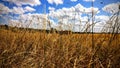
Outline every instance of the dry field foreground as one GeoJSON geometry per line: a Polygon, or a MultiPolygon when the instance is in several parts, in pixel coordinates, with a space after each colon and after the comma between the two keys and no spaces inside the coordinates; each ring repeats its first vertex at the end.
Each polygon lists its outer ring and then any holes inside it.
{"type": "Polygon", "coordinates": [[[0,68],[119,68],[120,66],[120,34],[95,34],[93,35],[94,39],[92,44],[92,34],[62,34],[62,35],[54,33],[50,33],[50,34],[42,32],[35,31],[35,32],[26,31],[22,31],[18,30],[17,31],[2,29],[0,29],[0,68]]]}

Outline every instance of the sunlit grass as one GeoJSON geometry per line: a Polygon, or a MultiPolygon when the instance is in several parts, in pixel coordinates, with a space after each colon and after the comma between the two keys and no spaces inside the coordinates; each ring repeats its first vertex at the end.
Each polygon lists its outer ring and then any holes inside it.
{"type": "Polygon", "coordinates": [[[117,60],[120,60],[120,34],[115,34],[114,38],[112,34],[94,34],[94,49],[92,49],[92,43],[91,38],[92,40],[92,34],[61,34],[63,35],[56,33],[47,33],[36,31],[32,32],[28,30],[21,30],[17,29],[16,31],[11,29],[10,30],[2,29],[0,31],[0,67],[3,68],[19,68],[17,67],[24,68],[47,68],[82,68],[87,67],[87,68],[91,67],[91,64],[94,64],[94,67],[97,68],[107,68],[111,67],[114,68],[118,68],[120,65],[119,61],[117,60]],[[91,61],[91,60],[94,55],[94,61],[91,61]]]}

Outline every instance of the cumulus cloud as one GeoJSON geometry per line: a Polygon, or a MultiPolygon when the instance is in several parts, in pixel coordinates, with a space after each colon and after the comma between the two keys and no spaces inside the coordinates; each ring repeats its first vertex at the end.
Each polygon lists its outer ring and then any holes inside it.
{"type": "MultiPolygon", "coordinates": [[[[9,23],[11,23],[12,26],[15,26],[27,28],[42,29],[50,29],[50,27],[51,25],[51,27],[56,29],[59,30],[71,30],[75,32],[80,32],[78,31],[83,32],[84,32],[87,27],[91,25],[91,21],[90,21],[87,23],[89,17],[85,16],[82,16],[84,17],[78,15],[78,17],[74,18],[67,17],[60,19],[59,19],[58,23],[53,20],[54,19],[49,19],[48,15],[40,14],[35,13],[33,14],[23,14],[19,16],[18,20],[10,20],[9,23]],[[49,27],[49,23],[50,25],[49,27]]],[[[105,23],[106,25],[106,21],[110,20],[109,19],[109,17],[104,15],[99,15],[95,17],[95,21],[93,21],[98,23],[95,24],[94,27],[94,32],[101,32],[102,29],[105,23]],[[96,21],[101,21],[99,22],[96,21]]],[[[86,31],[91,31],[91,27],[89,27],[89,30],[86,31]]],[[[65,8],[64,9],[65,11],[65,8]]]]}
{"type": "Polygon", "coordinates": [[[73,2],[79,1],[77,0],[70,0],[73,2]]]}
{"type": "Polygon", "coordinates": [[[108,21],[110,17],[105,15],[97,15],[99,16],[95,16],[95,17],[97,20],[108,21]]]}
{"type": "Polygon", "coordinates": [[[11,9],[12,13],[17,14],[24,14],[26,12],[31,12],[35,11],[35,9],[29,6],[25,6],[27,7],[22,8],[24,7],[13,7],[13,9],[11,9]]]}
{"type": "Polygon", "coordinates": [[[82,4],[76,4],[78,5],[68,8],[63,8],[55,10],[50,10],[49,16],[51,17],[49,18],[52,18],[54,22],[58,23],[57,26],[57,27],[61,27],[62,30],[66,30],[79,31],[85,31],[85,28],[86,30],[89,25],[91,27],[89,27],[90,29],[86,31],[91,31],[92,19],[88,16],[82,16],[83,14],[88,15],[86,14],[91,15],[93,10],[94,14],[95,14],[94,24],[94,32],[101,32],[102,28],[103,30],[104,24],[105,26],[107,22],[110,18],[109,16],[103,15],[96,15],[96,14],[100,12],[98,8],[94,7],[91,7],[87,8],[81,5],[82,4]],[[54,19],[56,20],[58,21],[54,21],[54,19]]]}
{"type": "MultiPolygon", "coordinates": [[[[26,6],[25,8],[19,7],[14,7],[13,9],[15,13],[22,14],[20,15],[18,20],[12,20],[9,22],[14,23],[15,23],[14,26],[17,25],[15,26],[24,27],[30,28],[41,29],[50,29],[50,27],[51,25],[51,27],[56,29],[59,30],[71,30],[76,32],[80,31],[82,31],[80,32],[85,31],[85,28],[86,30],[88,26],[90,26],[92,21],[90,21],[92,20],[88,21],[89,17],[88,16],[84,16],[83,14],[88,15],[86,14],[91,15],[91,14],[93,10],[94,14],[97,14],[99,12],[98,8],[94,7],[91,7],[87,8],[80,4],[80,3],[76,5],[69,8],[65,8],[65,7],[60,9],[56,9],[53,7],[49,7],[49,11],[50,11],[47,15],[43,14],[36,14],[38,13],[30,14],[24,14],[25,12],[30,11],[35,11],[34,7],[32,10],[32,7],[26,6]],[[49,23],[50,25],[49,27],[49,23]]],[[[93,21],[98,23],[95,24],[94,27],[94,32],[99,32],[101,31],[103,27],[109,19],[109,17],[104,15],[98,15],[96,16],[95,17],[95,21],[93,21]],[[101,21],[99,22],[96,21],[101,21]]],[[[90,29],[87,31],[91,31],[91,26],[90,29]]]]}
{"type": "Polygon", "coordinates": [[[75,7],[76,11],[83,13],[89,14],[90,13],[94,12],[94,14],[96,14],[100,12],[98,8],[94,7],[91,7],[87,8],[81,5],[82,4],[77,4],[75,7]]]}
{"type": "Polygon", "coordinates": [[[21,14],[25,13],[25,10],[21,7],[13,7],[12,12],[16,14],[21,14]]]}
{"type": "Polygon", "coordinates": [[[26,5],[36,6],[41,4],[40,0],[5,0],[3,1],[7,1],[15,4],[19,6],[26,5]]]}
{"type": "Polygon", "coordinates": [[[96,15],[95,18],[95,22],[97,22],[94,27],[94,31],[97,32],[101,32],[101,31],[104,27],[110,18],[109,16],[103,15],[96,15]]]}
{"type": "Polygon", "coordinates": [[[43,14],[39,14],[36,13],[32,14],[23,14],[19,16],[19,18],[14,20],[14,19],[9,20],[10,26],[14,26],[28,28],[41,29],[48,29],[53,28],[57,28],[57,25],[54,21],[47,18],[47,15],[43,14]],[[49,24],[50,24],[50,25],[49,26],[49,24]]]}
{"type": "Polygon", "coordinates": [[[49,7],[48,10],[50,11],[54,11],[56,9],[53,7],[49,7]]]}
{"type": "MultiPolygon", "coordinates": [[[[19,15],[18,19],[11,19],[7,21],[9,21],[9,25],[11,26],[15,26],[19,27],[28,28],[41,29],[47,29],[50,30],[48,29],[53,28],[59,30],[61,29],[59,27],[61,26],[55,22],[53,21],[55,20],[49,19],[47,15],[43,14],[33,13],[35,14],[23,14],[19,15]]],[[[64,29],[65,31],[65,28],[64,29]]]]}
{"type": "Polygon", "coordinates": [[[103,7],[102,9],[105,11],[113,14],[119,11],[120,2],[115,3],[109,4],[103,7]]]}
{"type": "Polygon", "coordinates": [[[82,4],[76,4],[78,5],[68,8],[64,8],[56,10],[52,11],[54,10],[50,11],[49,16],[51,16],[53,18],[58,18],[59,20],[64,18],[68,18],[72,20],[74,19],[79,20],[80,19],[82,14],[91,14],[93,10],[96,15],[98,11],[98,8],[93,7],[87,8],[81,5],[82,4]]]}
{"type": "Polygon", "coordinates": [[[8,20],[9,24],[7,25],[11,26],[14,26],[21,27],[21,22],[19,20],[15,20],[12,19],[8,20]]]}
{"type": "Polygon", "coordinates": [[[1,7],[0,12],[0,14],[7,14],[12,11],[6,6],[0,3],[0,9],[1,7]]]}
{"type": "Polygon", "coordinates": [[[28,11],[31,12],[35,11],[35,9],[31,7],[27,6],[24,8],[28,13],[28,11]]]}
{"type": "Polygon", "coordinates": [[[57,5],[59,4],[63,4],[63,0],[46,0],[49,2],[47,3],[53,4],[53,3],[57,5]]]}
{"type": "Polygon", "coordinates": [[[23,7],[25,8],[18,6],[20,7],[14,7],[11,9],[6,6],[5,5],[0,3],[0,9],[1,7],[0,12],[0,14],[6,14],[10,13],[19,14],[24,14],[26,12],[31,12],[35,11],[35,9],[29,6],[23,7]]]}

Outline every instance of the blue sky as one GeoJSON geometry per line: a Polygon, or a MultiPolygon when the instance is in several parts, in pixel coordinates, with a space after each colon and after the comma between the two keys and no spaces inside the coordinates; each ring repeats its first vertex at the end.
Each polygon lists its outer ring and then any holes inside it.
{"type": "MultiPolygon", "coordinates": [[[[11,22],[11,20],[17,22],[15,21],[19,21],[16,19],[25,19],[25,20],[28,19],[31,16],[31,17],[33,16],[44,17],[42,16],[46,11],[47,17],[48,19],[49,17],[49,19],[53,24],[55,28],[60,24],[57,23],[61,21],[61,19],[59,18],[63,17],[65,17],[65,19],[63,22],[63,24],[68,25],[69,23],[70,25],[70,20],[74,18],[75,19],[75,24],[78,24],[79,23],[78,20],[84,20],[88,19],[87,15],[89,15],[92,11],[91,7],[92,7],[91,5],[92,1],[93,1],[94,4],[93,9],[94,9],[93,12],[98,12],[94,14],[97,16],[96,17],[97,21],[98,20],[97,18],[99,18],[103,24],[103,21],[108,20],[108,15],[112,15],[112,14],[117,12],[118,10],[118,6],[120,5],[120,1],[119,0],[4,0],[0,0],[0,9],[1,7],[0,14],[0,23],[6,23],[4,24],[8,23],[7,24],[11,22]],[[78,12],[77,15],[74,17],[75,12],[77,12],[76,10],[78,10],[78,12]],[[64,16],[68,16],[70,18],[67,18],[64,16]],[[28,18],[27,17],[28,16],[29,16],[28,18]],[[26,19],[24,18],[26,17],[26,19]],[[70,13],[71,12],[73,13],[70,13]]],[[[35,22],[34,25],[30,25],[34,28],[35,22]]],[[[63,25],[63,28],[66,29],[68,28],[64,28],[64,26],[63,25]]],[[[79,29],[75,29],[73,30],[77,30],[79,29]]],[[[15,24],[14,22],[13,24],[15,24]]],[[[24,24],[23,22],[22,24],[24,24]]],[[[100,25],[99,23],[98,25],[100,25]]]]}

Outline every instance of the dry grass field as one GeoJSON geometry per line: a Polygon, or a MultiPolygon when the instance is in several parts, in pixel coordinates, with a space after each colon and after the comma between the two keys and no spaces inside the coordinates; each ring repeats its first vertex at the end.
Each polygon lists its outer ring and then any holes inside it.
{"type": "Polygon", "coordinates": [[[93,34],[93,38],[92,39],[92,34],[85,34],[87,33],[79,34],[61,34],[63,35],[56,33],[48,33],[36,31],[21,30],[17,29],[18,30],[6,29],[0,29],[0,68],[119,68],[120,66],[120,34],[107,34],[103,33],[99,34],[93,34]]]}

